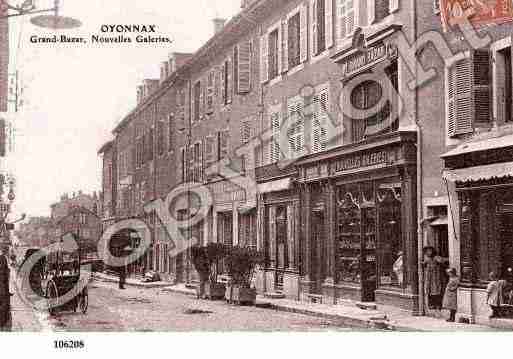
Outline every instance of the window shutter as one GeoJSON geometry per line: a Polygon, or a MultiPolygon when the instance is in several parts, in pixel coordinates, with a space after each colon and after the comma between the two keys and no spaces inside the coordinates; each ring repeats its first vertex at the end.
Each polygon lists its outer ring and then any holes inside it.
{"type": "Polygon", "coordinates": [[[199,81],[199,120],[200,120],[204,119],[205,109],[205,85],[205,81],[204,79],[199,81]]]}
{"type": "Polygon", "coordinates": [[[340,45],[346,37],[347,22],[346,7],[346,0],[337,0],[338,5],[337,8],[338,17],[337,26],[337,34],[338,32],[337,40],[340,45]]]}
{"type": "Polygon", "coordinates": [[[260,55],[261,59],[260,64],[260,80],[263,84],[264,83],[268,81],[268,74],[269,76],[268,69],[269,64],[268,59],[268,34],[266,34],[260,37],[260,55]]]}
{"type": "Polygon", "coordinates": [[[303,62],[307,61],[308,55],[308,5],[302,4],[300,8],[300,61],[303,62]]]}
{"type": "Polygon", "coordinates": [[[394,12],[398,10],[399,10],[400,3],[399,5],[400,0],[389,0],[390,4],[390,13],[394,12]]]}
{"type": "Polygon", "coordinates": [[[278,42],[277,40],[278,46],[277,53],[277,57],[278,65],[277,63],[278,74],[282,71],[284,62],[283,61],[283,56],[284,56],[283,52],[283,48],[279,46],[282,44],[283,33],[282,35],[283,27],[281,23],[280,22],[277,29],[278,37],[278,42]]]}
{"type": "Polygon", "coordinates": [[[451,109],[451,100],[449,100],[448,127],[448,132],[449,136],[453,136],[472,132],[472,75],[472,60],[468,58],[456,63],[450,71],[449,97],[452,98],[453,106],[454,110],[451,109]]]}
{"type": "Polygon", "coordinates": [[[221,86],[221,102],[224,106],[226,103],[227,98],[226,85],[226,73],[227,69],[226,62],[223,62],[223,64],[221,67],[220,73],[221,81],[220,80],[221,86]]]}
{"type": "Polygon", "coordinates": [[[238,93],[246,93],[250,91],[251,87],[251,40],[242,43],[238,45],[238,52],[237,50],[238,58],[238,83],[237,85],[238,93]]]}
{"type": "Polygon", "coordinates": [[[288,71],[288,66],[289,62],[288,55],[288,20],[284,20],[284,21],[281,27],[281,33],[282,31],[281,37],[282,41],[281,46],[281,52],[283,53],[282,66],[281,70],[284,72],[288,71]]]}
{"type": "Polygon", "coordinates": [[[251,126],[249,121],[245,121],[241,122],[241,143],[243,144],[247,144],[245,143],[249,142],[251,135],[251,126]]]}
{"type": "Polygon", "coordinates": [[[214,80],[214,96],[217,100],[219,97],[219,92],[221,84],[221,75],[222,71],[217,68],[214,71],[215,75],[214,80]]]}
{"type": "Polygon", "coordinates": [[[326,48],[330,48],[334,45],[333,34],[333,0],[324,0],[325,2],[325,34],[326,48]]]}
{"type": "Polygon", "coordinates": [[[328,99],[328,89],[324,89],[314,96],[313,101],[314,110],[312,116],[312,149],[313,153],[325,150],[327,145],[327,130],[328,110],[329,106],[328,99]]]}
{"type": "Polygon", "coordinates": [[[230,103],[232,102],[233,88],[233,67],[232,69],[233,64],[232,60],[228,57],[227,64],[227,70],[226,68],[227,74],[227,81],[226,92],[227,90],[226,99],[226,103],[230,103]]]}
{"type": "Polygon", "coordinates": [[[272,136],[272,140],[270,143],[270,162],[273,163],[279,161],[280,155],[280,124],[281,120],[280,119],[280,112],[273,112],[270,117],[272,136]]]}
{"type": "Polygon", "coordinates": [[[310,5],[310,9],[311,9],[310,13],[311,25],[310,37],[311,51],[311,57],[312,57],[316,56],[318,52],[317,33],[317,2],[320,1],[324,1],[322,0],[311,0],[310,5]]]}
{"type": "Polygon", "coordinates": [[[473,56],[473,67],[474,73],[473,80],[474,110],[474,127],[490,126],[491,122],[491,67],[490,54],[488,50],[475,50],[473,56]]]}
{"type": "Polygon", "coordinates": [[[348,34],[352,34],[354,30],[355,24],[355,0],[346,0],[346,17],[347,15],[346,32],[348,34]]]}

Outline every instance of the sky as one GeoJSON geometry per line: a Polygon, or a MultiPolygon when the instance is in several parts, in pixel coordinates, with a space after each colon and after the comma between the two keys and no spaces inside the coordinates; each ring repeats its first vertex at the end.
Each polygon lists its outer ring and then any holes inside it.
{"type": "MultiPolygon", "coordinates": [[[[16,125],[15,150],[2,165],[16,177],[16,198],[11,216],[15,217],[22,213],[32,216],[49,215],[51,204],[57,202],[62,194],[83,191],[87,193],[101,189],[101,158],[96,154],[101,145],[112,138],[112,128],[135,106],[137,85],[145,78],[158,78],[160,63],[166,60],[171,52],[194,52],[213,35],[212,18],[219,17],[229,19],[240,10],[240,0],[62,0],[61,14],[79,19],[84,25],[78,29],[54,31],[36,27],[30,23],[30,16],[10,18],[10,73],[18,69],[23,87],[23,108],[17,113],[10,113],[9,117],[16,125]],[[32,35],[45,36],[59,35],[82,36],[89,40],[91,35],[99,33],[102,24],[156,24],[159,35],[171,37],[173,44],[120,44],[106,45],[88,44],[84,45],[68,44],[32,44],[29,40],[32,35]]],[[[38,0],[37,4],[39,9],[51,7],[53,0],[38,0]]],[[[13,5],[22,1],[12,0],[13,5]]]]}

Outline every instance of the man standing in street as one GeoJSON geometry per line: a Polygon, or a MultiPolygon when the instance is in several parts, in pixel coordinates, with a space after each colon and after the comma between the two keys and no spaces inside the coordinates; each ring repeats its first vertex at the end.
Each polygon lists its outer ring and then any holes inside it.
{"type": "Polygon", "coordinates": [[[9,248],[6,244],[2,243],[0,245],[0,332],[5,331],[10,331],[12,327],[12,321],[10,303],[10,298],[12,295],[10,292],[9,284],[10,276],[10,269],[8,265],[8,254],[9,248]]]}
{"type": "Polygon", "coordinates": [[[126,266],[124,265],[119,267],[119,289],[125,289],[126,275],[126,266]]]}

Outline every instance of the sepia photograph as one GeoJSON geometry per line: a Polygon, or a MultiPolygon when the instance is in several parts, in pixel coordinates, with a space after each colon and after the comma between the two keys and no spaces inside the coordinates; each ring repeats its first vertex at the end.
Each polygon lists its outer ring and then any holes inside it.
{"type": "Polygon", "coordinates": [[[110,335],[126,335],[112,340],[126,349],[146,340],[175,341],[212,355],[252,357],[255,333],[272,348],[296,347],[299,356],[314,356],[296,344],[313,337],[343,346],[359,336],[358,346],[370,344],[378,334],[373,355],[399,357],[389,343],[402,344],[421,333],[464,335],[484,341],[513,334],[513,0],[63,0],[0,0],[0,347],[19,346],[10,340],[26,338],[53,351],[79,352],[110,335]],[[238,338],[237,350],[201,348],[209,333],[229,346],[238,338]],[[182,334],[195,335],[190,343],[182,334]]]}

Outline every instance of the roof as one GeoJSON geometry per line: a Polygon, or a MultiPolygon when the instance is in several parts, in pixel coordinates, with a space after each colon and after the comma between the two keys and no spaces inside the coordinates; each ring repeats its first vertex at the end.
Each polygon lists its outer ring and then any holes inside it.
{"type": "Polygon", "coordinates": [[[206,55],[208,55],[208,51],[212,49],[215,51],[220,42],[225,38],[233,35],[237,25],[244,21],[253,25],[254,20],[248,15],[263,5],[272,1],[273,0],[258,0],[251,3],[241,11],[230,19],[220,32],[216,33],[202,46],[198,49],[188,61],[169,76],[155,91],[150,94],[131,111],[117,124],[112,132],[115,134],[121,130],[126,125],[130,122],[131,116],[135,114],[137,111],[153,101],[156,97],[160,96],[162,91],[169,88],[175,81],[181,78],[186,72],[206,55]]]}
{"type": "Polygon", "coordinates": [[[479,152],[494,149],[509,147],[513,147],[513,134],[509,134],[498,137],[477,141],[465,143],[460,145],[453,149],[447,152],[440,157],[444,158],[451,157],[465,154],[475,152],[479,152]]]}
{"type": "Polygon", "coordinates": [[[98,151],[98,154],[101,154],[107,152],[112,146],[114,142],[115,141],[111,140],[102,145],[98,151]]]}

